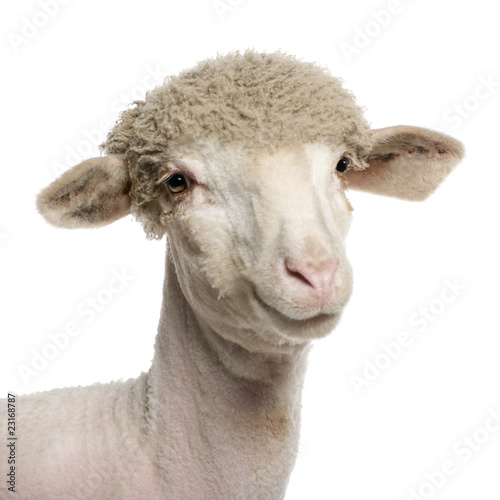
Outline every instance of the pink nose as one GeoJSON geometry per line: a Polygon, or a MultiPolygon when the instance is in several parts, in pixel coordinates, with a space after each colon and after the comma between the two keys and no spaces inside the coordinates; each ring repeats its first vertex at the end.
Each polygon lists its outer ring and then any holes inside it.
{"type": "Polygon", "coordinates": [[[299,281],[306,287],[304,291],[322,303],[329,298],[332,294],[335,286],[334,279],[336,273],[339,265],[339,261],[333,261],[318,267],[305,264],[285,263],[288,275],[299,281]]]}

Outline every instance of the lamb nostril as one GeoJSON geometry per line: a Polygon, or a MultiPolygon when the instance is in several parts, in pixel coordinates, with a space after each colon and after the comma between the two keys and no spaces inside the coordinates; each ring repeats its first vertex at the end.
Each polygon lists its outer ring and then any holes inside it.
{"type": "Polygon", "coordinates": [[[300,281],[322,295],[330,295],[334,286],[334,279],[339,263],[338,261],[334,261],[321,266],[314,267],[304,264],[300,265],[289,263],[285,263],[286,270],[288,275],[300,281]]]}
{"type": "Polygon", "coordinates": [[[286,268],[289,275],[301,281],[305,284],[310,286],[314,288],[314,285],[302,274],[298,271],[290,269],[287,264],[286,268]]]}

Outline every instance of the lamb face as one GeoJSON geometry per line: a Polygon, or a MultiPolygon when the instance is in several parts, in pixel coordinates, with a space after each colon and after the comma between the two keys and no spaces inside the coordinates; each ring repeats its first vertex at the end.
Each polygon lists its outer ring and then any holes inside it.
{"type": "Polygon", "coordinates": [[[319,67],[282,54],[265,55],[249,52],[208,60],[168,81],[123,113],[103,146],[106,156],[78,164],[39,195],[38,208],[51,223],[65,227],[92,227],[107,224],[131,212],[143,225],[149,237],[161,238],[167,232],[172,256],[184,294],[201,322],[210,329],[252,351],[267,351],[321,337],[333,329],[351,293],[351,271],[345,255],[344,242],[349,227],[350,213],[343,186],[410,200],[423,200],[436,188],[463,156],[463,145],[444,134],[416,127],[400,126],[371,130],[353,96],[333,77],[319,67]],[[335,167],[346,154],[350,159],[349,168],[339,176],[335,167]]]}
{"type": "Polygon", "coordinates": [[[336,171],[336,166],[345,153],[344,145],[334,149],[319,143],[284,147],[272,153],[264,152],[249,155],[232,147],[220,148],[208,141],[179,150],[162,175],[164,187],[163,206],[174,213],[166,228],[178,277],[185,295],[201,319],[219,334],[253,351],[263,349],[271,343],[278,345],[300,342],[327,334],[335,326],[351,292],[351,270],[345,254],[344,240],[348,232],[351,216],[340,173],[336,171]],[[180,174],[187,183],[181,187],[180,174]]]}

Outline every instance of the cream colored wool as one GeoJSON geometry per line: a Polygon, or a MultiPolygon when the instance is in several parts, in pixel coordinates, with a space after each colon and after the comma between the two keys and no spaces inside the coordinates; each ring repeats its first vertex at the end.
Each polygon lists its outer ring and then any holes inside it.
{"type": "MultiPolygon", "coordinates": [[[[24,500],[283,500],[298,448],[302,390],[311,340],[323,337],[335,328],[352,293],[352,271],[344,248],[352,217],[344,186],[408,200],[421,200],[430,195],[463,156],[463,146],[453,138],[423,128],[400,126],[370,131],[351,95],[324,70],[286,55],[246,53],[218,57],[170,79],[123,115],[104,144],[105,156],[89,159],[64,174],[38,196],[38,210],[53,225],[69,228],[104,226],[132,212],[141,221],[150,237],[168,236],[162,308],[150,371],[126,382],[56,390],[18,398],[18,490],[8,495],[5,482],[0,483],[0,497],[24,500]],[[172,185],[170,176],[179,176],[172,185]]],[[[0,452],[0,476],[6,478],[7,459],[0,452]]],[[[6,403],[0,402],[0,420],[6,423],[6,403]]]]}
{"type": "Polygon", "coordinates": [[[102,147],[107,154],[125,153],[133,182],[132,197],[132,212],[136,214],[150,237],[161,237],[166,230],[156,200],[161,193],[154,182],[158,177],[158,170],[169,160],[171,142],[177,139],[200,138],[212,139],[222,146],[236,144],[250,153],[258,151],[272,151],[279,147],[301,143],[321,142],[328,145],[345,144],[359,168],[365,166],[364,160],[372,144],[371,131],[351,93],[343,88],[339,79],[331,77],[328,71],[314,64],[301,62],[291,56],[279,53],[263,54],[248,51],[243,54],[236,53],[203,62],[194,68],[168,79],[165,84],[148,93],[144,101],[136,102],[133,109],[125,111],[102,147]]]}

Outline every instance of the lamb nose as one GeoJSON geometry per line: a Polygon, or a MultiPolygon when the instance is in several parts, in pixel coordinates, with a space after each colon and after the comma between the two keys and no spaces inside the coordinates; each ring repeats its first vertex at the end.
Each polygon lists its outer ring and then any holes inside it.
{"type": "Polygon", "coordinates": [[[330,296],[334,288],[334,279],[339,263],[337,260],[318,267],[305,264],[286,263],[286,270],[290,276],[297,279],[310,288],[310,291],[324,299],[330,296]]]}

